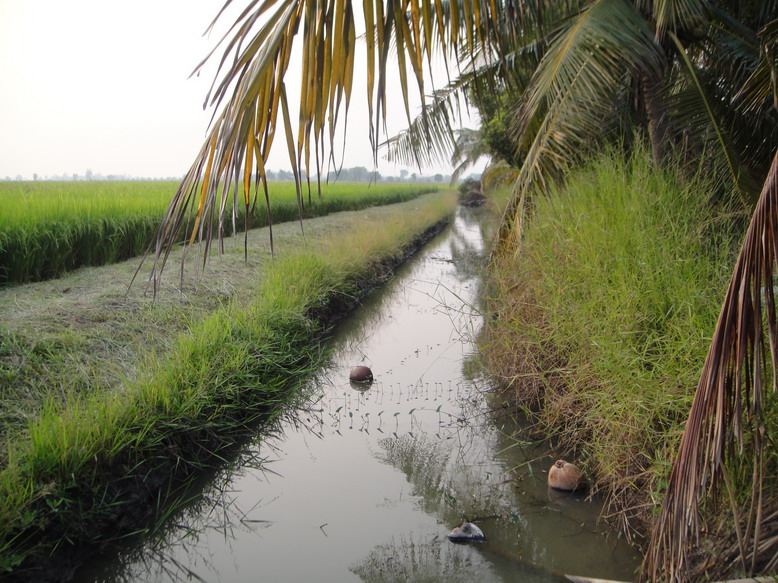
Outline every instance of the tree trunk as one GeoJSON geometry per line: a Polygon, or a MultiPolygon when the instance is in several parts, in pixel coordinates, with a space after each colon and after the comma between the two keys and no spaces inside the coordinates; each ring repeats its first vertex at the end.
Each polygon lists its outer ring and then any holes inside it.
{"type": "Polygon", "coordinates": [[[669,126],[664,98],[662,94],[662,75],[647,73],[641,76],[640,85],[643,96],[643,103],[648,123],[648,133],[651,144],[653,160],[657,166],[663,165],[672,150],[670,139],[669,126]]]}

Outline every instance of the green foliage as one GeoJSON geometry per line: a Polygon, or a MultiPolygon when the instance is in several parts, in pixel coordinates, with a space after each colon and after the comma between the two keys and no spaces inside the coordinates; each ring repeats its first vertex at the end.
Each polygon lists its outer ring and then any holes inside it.
{"type": "MultiPolygon", "coordinates": [[[[515,354],[531,353],[536,361],[514,361],[505,376],[516,378],[526,375],[543,377],[540,416],[549,428],[566,443],[591,457],[586,461],[614,496],[613,504],[652,506],[670,467],[717,318],[731,270],[742,227],[742,217],[705,203],[708,186],[703,180],[683,185],[674,174],[655,170],[644,150],[638,150],[627,163],[615,156],[603,156],[570,176],[566,186],[553,189],[549,196],[537,200],[518,256],[503,259],[493,275],[498,309],[510,305],[500,314],[502,335],[487,351],[498,351],[507,362],[515,354]]],[[[528,382],[514,384],[519,401],[538,397],[525,394],[528,382]]]]}
{"type": "Polygon", "coordinates": [[[476,190],[480,190],[480,181],[475,178],[467,178],[461,182],[458,186],[459,198],[461,199],[468,195],[471,191],[476,190]]]}
{"type": "MultiPolygon", "coordinates": [[[[0,283],[20,283],[54,278],[79,267],[109,264],[142,254],[154,236],[167,206],[176,188],[175,182],[0,182],[0,202],[4,210],[0,217],[0,283]]],[[[322,196],[307,193],[303,202],[302,217],[310,218],[336,212],[405,201],[440,188],[435,185],[333,183],[322,185],[322,196]]],[[[299,219],[301,215],[294,183],[279,182],[270,184],[272,221],[277,223],[299,219]]],[[[267,207],[259,202],[250,218],[248,228],[266,226],[269,222],[267,207]]],[[[243,210],[239,209],[236,219],[238,230],[244,227],[243,210]]],[[[226,220],[225,234],[231,234],[232,221],[226,220]]]]}
{"type": "Polygon", "coordinates": [[[517,137],[513,125],[513,116],[517,108],[517,92],[505,89],[498,91],[482,87],[478,90],[471,90],[470,98],[478,109],[482,121],[478,131],[481,139],[490,153],[493,157],[515,167],[521,167],[521,161],[517,137]]]}

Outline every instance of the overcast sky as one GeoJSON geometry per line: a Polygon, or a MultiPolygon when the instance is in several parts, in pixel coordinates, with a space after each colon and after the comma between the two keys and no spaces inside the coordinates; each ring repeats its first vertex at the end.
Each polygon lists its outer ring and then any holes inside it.
{"type": "MultiPolygon", "coordinates": [[[[128,3],[105,0],[0,0],[0,178],[84,174],[88,168],[95,174],[141,177],[179,177],[185,173],[203,142],[212,110],[203,111],[202,104],[212,79],[210,74],[189,78],[190,73],[219,39],[202,35],[224,0],[136,0],[128,3]]],[[[363,85],[355,85],[344,166],[364,166],[372,168],[363,85]]],[[[270,169],[290,168],[284,147],[278,136],[268,165],[270,169]]],[[[391,99],[390,133],[406,126],[401,99],[391,99]]],[[[379,159],[380,173],[398,175],[401,168],[379,159]]],[[[424,169],[423,174],[449,173],[449,166],[424,169]]],[[[297,78],[288,85],[297,87],[297,78]]]]}

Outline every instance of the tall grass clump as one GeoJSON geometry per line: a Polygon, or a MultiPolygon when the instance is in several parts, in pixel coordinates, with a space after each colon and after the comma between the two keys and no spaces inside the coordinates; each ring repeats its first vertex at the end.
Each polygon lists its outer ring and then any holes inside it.
{"type": "Polygon", "coordinates": [[[117,391],[74,394],[45,406],[24,432],[8,442],[6,462],[0,471],[0,569],[22,580],[35,580],[52,556],[73,566],[100,546],[144,529],[155,512],[164,513],[180,484],[199,475],[210,465],[229,458],[236,445],[256,434],[258,424],[275,417],[325,355],[321,341],[335,318],[348,308],[452,211],[451,197],[419,206],[414,213],[363,225],[347,233],[335,233],[325,243],[280,257],[258,281],[251,296],[226,304],[179,336],[170,352],[150,359],[136,379],[117,391]]]}
{"type": "Polygon", "coordinates": [[[517,255],[496,260],[491,276],[492,308],[498,317],[483,340],[489,366],[512,391],[518,401],[532,411],[546,432],[553,434],[563,446],[575,452],[603,489],[627,533],[644,528],[662,493],[726,289],[743,225],[743,215],[715,203],[705,180],[687,181],[651,166],[647,153],[638,150],[627,162],[615,155],[602,156],[571,175],[565,185],[536,200],[517,255]]]}
{"type": "MultiPolygon", "coordinates": [[[[3,208],[0,218],[0,283],[21,283],[55,278],[78,267],[109,264],[142,254],[152,239],[177,186],[174,182],[152,181],[98,182],[0,182],[0,204],[3,208]]],[[[302,208],[298,205],[295,184],[279,182],[270,184],[270,212],[261,200],[249,215],[248,228],[266,227],[271,220],[276,223],[325,215],[334,212],[402,202],[439,189],[438,185],[333,183],[322,185],[322,195],[313,194],[304,196],[302,208]]],[[[246,223],[242,206],[237,212],[235,226],[241,230],[246,223]]],[[[232,234],[232,220],[224,224],[225,234],[232,234]]]]}

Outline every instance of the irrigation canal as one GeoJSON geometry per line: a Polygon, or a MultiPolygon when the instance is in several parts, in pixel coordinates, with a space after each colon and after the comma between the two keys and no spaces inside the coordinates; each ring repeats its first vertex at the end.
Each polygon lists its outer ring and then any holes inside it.
{"type": "Polygon", "coordinates": [[[335,332],[332,363],[310,382],[306,400],[284,416],[275,429],[242,452],[241,463],[222,468],[197,497],[172,515],[160,532],[121,551],[108,562],[87,565],[78,573],[78,582],[159,581],[270,582],[427,581],[520,581],[525,583],[563,581],[561,573],[630,581],[640,559],[636,551],[611,534],[597,521],[601,506],[584,495],[561,494],[547,489],[545,475],[553,459],[542,445],[516,445],[504,436],[516,423],[492,400],[487,383],[469,363],[482,318],[477,309],[485,246],[477,211],[460,209],[453,224],[401,269],[389,284],[373,293],[335,332]],[[485,531],[486,543],[454,544],[445,537],[466,516],[485,531]],[[349,384],[349,368],[360,363],[371,367],[376,379],[368,389],[349,384]]]}

